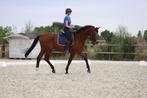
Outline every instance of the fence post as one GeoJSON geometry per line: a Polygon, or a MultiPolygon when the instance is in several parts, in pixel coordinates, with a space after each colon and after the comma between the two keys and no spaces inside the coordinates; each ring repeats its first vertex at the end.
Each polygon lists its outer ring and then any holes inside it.
{"type": "Polygon", "coordinates": [[[2,52],[2,58],[6,57],[5,56],[5,45],[3,43],[1,48],[2,52]]]}
{"type": "Polygon", "coordinates": [[[108,46],[108,50],[109,54],[108,53],[109,57],[109,60],[111,60],[111,46],[108,46]]]}

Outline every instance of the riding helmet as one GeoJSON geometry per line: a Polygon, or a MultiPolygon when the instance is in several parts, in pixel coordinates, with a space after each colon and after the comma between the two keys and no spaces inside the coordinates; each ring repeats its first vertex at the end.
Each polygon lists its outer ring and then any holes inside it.
{"type": "Polygon", "coordinates": [[[65,11],[66,15],[68,13],[71,13],[73,11],[69,8],[68,7],[65,11]]]}

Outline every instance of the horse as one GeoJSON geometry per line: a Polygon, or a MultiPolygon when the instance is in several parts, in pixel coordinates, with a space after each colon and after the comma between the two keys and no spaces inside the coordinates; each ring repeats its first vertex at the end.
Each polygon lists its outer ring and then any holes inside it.
{"type": "MultiPolygon", "coordinates": [[[[69,53],[70,53],[67,65],[66,64],[65,72],[66,70],[65,74],[68,74],[68,70],[71,63],[75,55],[77,54],[83,58],[86,63],[87,71],[89,73],[91,73],[90,67],[88,61],[87,57],[87,53],[85,53],[83,52],[86,39],[89,38],[92,42],[93,46],[96,42],[96,36],[100,27],[95,27],[91,25],[87,25],[82,27],[78,30],[77,30],[74,40],[72,41],[72,45],[70,46],[69,53]]],[[[56,73],[55,69],[53,65],[50,61],[49,59],[51,55],[51,53],[54,49],[55,50],[59,51],[64,52],[64,50],[65,46],[58,45],[57,42],[57,36],[59,35],[55,34],[48,33],[46,34],[40,35],[35,38],[32,44],[25,54],[26,59],[27,57],[36,45],[38,42],[38,41],[40,42],[41,50],[38,56],[37,55],[37,59],[36,68],[39,68],[39,64],[41,59],[43,55],[45,55],[44,59],[50,66],[52,70],[52,73],[56,73]]]]}

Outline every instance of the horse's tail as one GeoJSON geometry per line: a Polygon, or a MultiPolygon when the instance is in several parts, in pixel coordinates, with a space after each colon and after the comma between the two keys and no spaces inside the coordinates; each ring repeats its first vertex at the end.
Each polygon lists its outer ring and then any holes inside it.
{"type": "Polygon", "coordinates": [[[36,45],[39,40],[39,37],[41,36],[37,36],[34,40],[31,46],[27,51],[25,54],[26,59],[27,57],[36,45]]]}

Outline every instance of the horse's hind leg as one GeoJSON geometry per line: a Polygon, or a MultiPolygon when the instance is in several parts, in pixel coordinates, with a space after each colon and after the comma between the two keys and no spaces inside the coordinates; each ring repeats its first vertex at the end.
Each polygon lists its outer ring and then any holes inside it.
{"type": "Polygon", "coordinates": [[[64,74],[68,74],[68,70],[71,63],[75,55],[75,53],[71,53],[70,56],[69,61],[68,59],[68,63],[65,70],[66,70],[66,73],[64,74]]]}
{"type": "Polygon", "coordinates": [[[44,53],[44,51],[42,49],[37,57],[37,61],[36,68],[39,68],[39,64],[42,57],[44,53]]]}
{"type": "Polygon", "coordinates": [[[50,61],[49,58],[51,52],[46,52],[45,57],[45,59],[44,60],[49,64],[51,68],[53,73],[56,73],[54,67],[50,61]]]}
{"type": "Polygon", "coordinates": [[[84,61],[86,62],[87,72],[90,73],[91,73],[90,67],[88,61],[87,57],[87,53],[82,53],[78,54],[82,57],[83,57],[84,61]]]}

